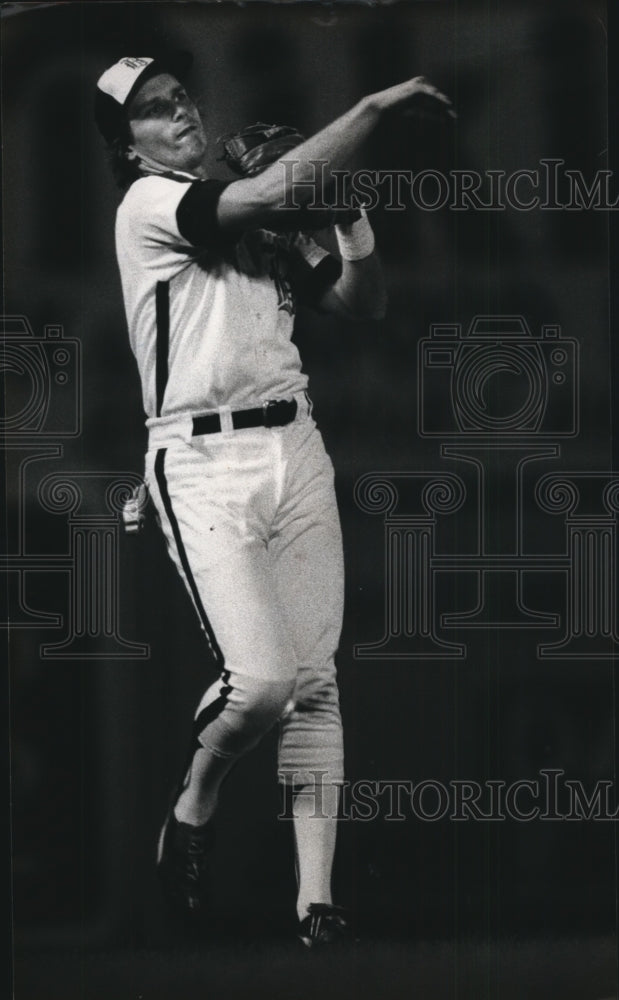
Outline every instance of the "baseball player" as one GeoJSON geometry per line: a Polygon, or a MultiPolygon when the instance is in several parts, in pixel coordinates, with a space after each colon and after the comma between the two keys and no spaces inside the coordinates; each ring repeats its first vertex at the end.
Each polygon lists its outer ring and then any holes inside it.
{"type": "MultiPolygon", "coordinates": [[[[193,602],[219,675],[198,704],[186,768],[160,836],[158,866],[168,898],[187,915],[199,915],[203,905],[202,875],[209,850],[219,788],[233,764],[279,723],[279,781],[290,786],[293,808],[300,940],[309,947],[333,943],[347,934],[347,922],[330,895],[339,787],[343,780],[343,744],[334,659],[341,631],[344,579],[341,537],[331,464],[316,426],[298,351],[291,341],[297,301],[350,318],[379,318],[385,313],[385,292],[371,228],[364,211],[334,227],[340,255],[332,257],[311,238],[313,201],[326,194],[331,170],[342,169],[387,112],[409,108],[419,94],[448,110],[451,103],[421,76],[370,96],[294,150],[294,176],[278,156],[256,173],[254,153],[238,181],[207,178],[204,163],[209,137],[183,82],[191,61],[186,53],[165,58],[125,57],[107,69],[97,83],[95,114],[125,194],[116,219],[116,246],[131,345],[138,363],[149,437],[144,473],[171,555],[193,602]],[[317,175],[314,161],[325,161],[328,168],[317,175]]],[[[314,224],[324,227],[324,211],[314,224]]]]}

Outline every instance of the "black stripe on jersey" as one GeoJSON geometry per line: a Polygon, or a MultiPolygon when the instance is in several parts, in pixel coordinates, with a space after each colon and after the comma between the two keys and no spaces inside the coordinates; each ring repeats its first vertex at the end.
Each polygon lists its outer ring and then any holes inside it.
{"type": "Polygon", "coordinates": [[[219,666],[223,668],[224,658],[216,639],[205,610],[193,575],[191,570],[177,520],[174,513],[165,474],[165,459],[167,449],[158,449],[154,466],[155,474],[165,511],[171,526],[176,545],[179,558],[199,615],[207,640],[209,647],[219,666]]]}
{"type": "Polygon", "coordinates": [[[163,401],[168,379],[169,331],[170,324],[169,315],[169,282],[158,281],[156,287],[156,407],[156,415],[161,416],[163,401]]]}

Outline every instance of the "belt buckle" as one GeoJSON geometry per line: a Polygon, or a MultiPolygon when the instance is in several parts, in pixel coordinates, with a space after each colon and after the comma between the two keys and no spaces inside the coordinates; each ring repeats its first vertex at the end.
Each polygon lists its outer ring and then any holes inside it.
{"type": "Polygon", "coordinates": [[[264,426],[268,428],[279,425],[274,422],[276,413],[279,408],[280,401],[275,399],[265,401],[262,407],[263,413],[264,426]]]}
{"type": "Polygon", "coordinates": [[[295,399],[273,399],[265,402],[262,407],[264,424],[267,427],[284,426],[294,421],[297,413],[297,403],[295,399]]]}

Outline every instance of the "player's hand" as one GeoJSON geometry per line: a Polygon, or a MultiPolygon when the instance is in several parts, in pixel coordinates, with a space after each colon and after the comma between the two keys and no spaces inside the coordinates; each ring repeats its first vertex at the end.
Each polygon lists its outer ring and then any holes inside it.
{"type": "Polygon", "coordinates": [[[418,76],[409,80],[373,94],[366,98],[371,107],[381,115],[391,112],[399,112],[406,115],[413,115],[418,111],[434,110],[453,118],[457,117],[450,99],[433,85],[423,76],[418,76]]]}

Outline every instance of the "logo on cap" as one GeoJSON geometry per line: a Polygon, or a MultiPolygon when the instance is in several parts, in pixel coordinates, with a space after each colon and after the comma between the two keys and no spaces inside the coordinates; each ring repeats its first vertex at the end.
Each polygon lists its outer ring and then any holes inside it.
{"type": "Polygon", "coordinates": [[[127,66],[132,69],[135,69],[143,67],[149,64],[152,60],[148,58],[144,57],[123,57],[119,62],[127,66]]]}
{"type": "Polygon", "coordinates": [[[103,74],[97,84],[99,90],[106,94],[120,105],[124,105],[135,84],[144,71],[154,60],[150,57],[123,57],[103,74]]]}

